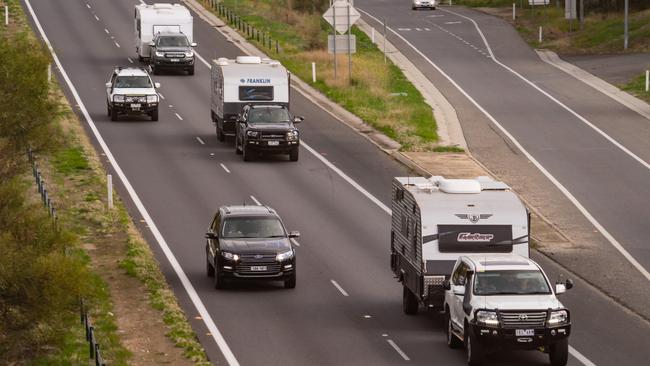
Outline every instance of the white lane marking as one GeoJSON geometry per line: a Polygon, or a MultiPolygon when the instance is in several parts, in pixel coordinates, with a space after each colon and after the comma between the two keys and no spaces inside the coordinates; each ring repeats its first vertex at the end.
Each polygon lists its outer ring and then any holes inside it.
{"type": "Polygon", "coordinates": [[[216,325],[195,289],[160,232],[131,184],[107,145],[82,101],[76,89],[67,74],[54,50],[31,5],[30,0],[24,0],[31,16],[43,40],[46,44],[60,72],[72,94],[98,143],[124,186],[137,209],[150,228],[155,239],[176,274],[180,280],[182,285],[196,309],[202,318],[212,337],[221,351],[229,366],[239,366],[239,363],[216,325]]]}
{"type": "Polygon", "coordinates": [[[586,366],[596,366],[596,364],[591,361],[583,355],[570,345],[569,346],[569,353],[579,361],[586,366]]]}
{"type": "MultiPolygon", "coordinates": [[[[503,127],[496,122],[496,120],[485,111],[484,113],[507,135],[528,158],[534,164],[551,180],[594,226],[649,282],[650,280],[650,272],[643,267],[584,207],[566,188],[537,162],[503,127]]],[[[597,132],[620,149],[639,162],[648,169],[650,169],[650,164],[641,159],[619,143],[576,112],[571,109],[542,89],[508,66],[502,63],[495,57],[489,44],[483,33],[476,22],[471,18],[443,9],[441,10],[467,19],[472,22],[479,33],[492,59],[498,64],[509,71],[572,114],[597,132]]],[[[478,106],[476,102],[472,102],[478,106]]]]}
{"type": "Polygon", "coordinates": [[[175,115],[178,119],[182,121],[184,119],[177,113],[175,113],[175,115]]]}
{"type": "Polygon", "coordinates": [[[330,280],[330,281],[333,285],[343,296],[348,297],[349,297],[349,294],[334,280],[330,280]]]}
{"type": "Polygon", "coordinates": [[[106,29],[104,29],[107,35],[108,34],[110,33],[108,29],[104,28],[106,29]]]}
{"type": "Polygon", "coordinates": [[[262,205],[260,201],[258,201],[255,197],[251,195],[250,197],[256,204],[256,205],[260,206],[262,205]]]}
{"type": "Polygon", "coordinates": [[[387,339],[387,343],[392,346],[393,349],[406,361],[410,361],[410,359],[397,345],[393,340],[389,339],[387,339]]]}
{"type": "Polygon", "coordinates": [[[91,9],[91,6],[88,4],[86,4],[87,8],[90,9],[91,9]]]}
{"type": "Polygon", "coordinates": [[[228,173],[232,172],[222,163],[220,163],[220,165],[224,171],[226,171],[228,173]]]}
{"type": "Polygon", "coordinates": [[[504,64],[495,57],[489,44],[482,31],[474,19],[468,17],[445,9],[440,10],[465,18],[472,22],[482,39],[488,51],[494,62],[506,69],[532,87],[547,97],[591,128],[606,139],[635,160],[637,161],[647,169],[650,169],[650,163],[648,163],[628,149],[616,140],[608,135],[584,117],[560,101],[538,86],[510,67],[504,64]]]}
{"type": "Polygon", "coordinates": [[[201,138],[197,136],[196,138],[201,145],[205,145],[205,143],[201,138]]]}
{"type": "Polygon", "coordinates": [[[160,98],[164,100],[166,98],[162,95],[163,94],[159,92],[158,94],[160,97],[160,98]]]}
{"type": "Polygon", "coordinates": [[[116,42],[113,43],[117,46],[116,47],[120,48],[120,45],[116,42]]]}
{"type": "Polygon", "coordinates": [[[97,15],[94,15],[94,17],[98,22],[100,20],[97,15]]]}
{"type": "MultiPolygon", "coordinates": [[[[397,32],[388,27],[387,28],[409,46],[432,66],[442,75],[494,124],[547,178],[555,185],[594,226],[642,275],[650,282],[650,273],[607,231],[568,190],[527,151],[503,126],[448,75],[436,64],[432,61],[412,44],[397,32]]],[[[358,9],[358,10],[372,18],[377,22],[382,22],[364,10],[358,9]]],[[[492,55],[487,57],[493,57],[492,55]]]]}
{"type": "Polygon", "coordinates": [[[454,24],[460,24],[463,22],[459,21],[452,21],[448,22],[443,23],[445,24],[451,25],[454,24]]]}
{"type": "Polygon", "coordinates": [[[199,54],[196,51],[195,54],[199,60],[203,62],[204,64],[210,68],[210,64],[199,54]]]}
{"type": "Polygon", "coordinates": [[[290,238],[290,240],[294,245],[299,247],[301,246],[299,242],[293,238],[290,238]]]}
{"type": "Polygon", "coordinates": [[[408,28],[396,28],[400,31],[409,31],[412,29],[408,28]]]}
{"type": "Polygon", "coordinates": [[[134,63],[134,62],[131,58],[127,58],[130,63],[134,63]]]}

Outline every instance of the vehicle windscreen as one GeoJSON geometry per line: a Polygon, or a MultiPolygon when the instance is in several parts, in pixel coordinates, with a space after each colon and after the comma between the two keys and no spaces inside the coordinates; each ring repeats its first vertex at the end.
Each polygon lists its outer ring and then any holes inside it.
{"type": "Polygon", "coordinates": [[[285,231],[281,223],[277,218],[271,217],[233,217],[225,220],[222,230],[222,237],[231,239],[242,238],[260,238],[285,237],[286,235],[285,231]]]}
{"type": "Polygon", "coordinates": [[[551,294],[551,291],[545,278],[540,271],[530,270],[505,270],[503,271],[495,271],[479,272],[475,275],[474,290],[474,295],[521,295],[544,294],[551,294]]]}
{"type": "Polygon", "coordinates": [[[249,111],[248,122],[254,124],[265,124],[282,123],[286,123],[290,121],[290,116],[288,111],[286,108],[268,107],[256,107],[258,108],[253,108],[249,111]]]}
{"type": "Polygon", "coordinates": [[[157,47],[189,47],[189,43],[186,37],[184,36],[161,36],[160,38],[159,36],[157,43],[157,47]]]}
{"type": "Polygon", "coordinates": [[[115,88],[151,88],[152,86],[150,79],[146,76],[117,76],[115,83],[115,88]]]}

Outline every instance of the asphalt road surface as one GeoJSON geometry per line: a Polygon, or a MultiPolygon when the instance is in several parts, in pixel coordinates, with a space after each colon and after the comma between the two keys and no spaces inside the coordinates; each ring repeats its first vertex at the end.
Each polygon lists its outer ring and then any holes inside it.
{"type": "MultiPolygon", "coordinates": [[[[111,122],[107,116],[104,85],[115,65],[131,65],[129,58],[137,63],[133,42],[133,0],[84,0],[72,1],[28,0],[82,103],[80,114],[85,110],[114,158],[130,184],[118,187],[137,223],[141,218],[150,219],[148,227],[142,227],[172,287],[212,361],[223,364],[229,356],[224,343],[241,365],[373,365],[424,364],[461,365],[464,361],[464,351],[447,349],[440,316],[433,314],[410,317],[401,312],[401,289],[388,268],[389,213],[367,197],[371,195],[388,206],[391,177],[409,173],[373,145],[296,92],[292,93],[292,112],[306,117],[300,133],[310,149],[303,147],[298,164],[279,157],[245,164],[230,143],[217,143],[209,116],[210,69],[198,62],[195,76],[175,75],[154,76],[154,80],[161,83],[160,121],[134,120],[111,122]],[[251,283],[216,292],[205,274],[204,233],[215,210],[220,204],[253,204],[257,201],[277,209],[290,230],[301,230],[298,251],[298,284],[296,290],[285,290],[277,283],[251,283]],[[205,326],[213,320],[220,333],[216,334],[205,326]],[[220,334],[225,342],[214,343],[220,334]],[[142,216],[145,208],[150,217],[142,216]]],[[[643,364],[649,358],[650,328],[641,321],[578,280],[578,286],[562,298],[571,309],[574,326],[570,364],[643,364]]],[[[206,58],[238,56],[242,53],[215,30],[195,16],[195,39],[199,44],[197,51],[206,58]]],[[[517,352],[490,356],[488,364],[500,365],[545,364],[548,358],[540,352],[517,352]]],[[[561,270],[543,258],[537,258],[554,278],[561,270]]],[[[642,173],[632,169],[630,180],[642,173]]]]}

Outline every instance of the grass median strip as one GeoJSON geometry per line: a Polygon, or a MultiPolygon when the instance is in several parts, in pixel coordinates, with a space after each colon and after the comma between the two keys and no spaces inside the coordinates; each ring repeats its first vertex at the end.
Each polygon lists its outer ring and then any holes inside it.
{"type": "MultiPolygon", "coordinates": [[[[408,81],[400,69],[389,61],[385,63],[383,54],[365,33],[353,26],[352,33],[356,38],[356,52],[352,57],[351,77],[349,77],[347,55],[340,55],[336,58],[337,76],[334,75],[335,58],[325,50],[329,27],[320,17],[321,10],[313,8],[306,9],[302,8],[297,9],[268,0],[255,0],[244,2],[233,0],[226,0],[222,3],[237,14],[245,22],[264,34],[258,38],[258,33],[248,31],[247,26],[241,33],[253,44],[284,64],[291,72],[364,121],[401,144],[402,150],[417,151],[435,151],[438,139],[436,122],[431,109],[417,89],[408,81]],[[312,81],[312,62],[316,63],[316,82],[312,81]],[[276,40],[279,50],[276,54],[276,40]]],[[[209,1],[203,0],[204,7],[210,8],[209,1]]],[[[239,27],[231,25],[235,30],[239,27]]],[[[228,17],[222,17],[227,22],[228,17]]]]}
{"type": "MultiPolygon", "coordinates": [[[[646,91],[646,73],[643,73],[626,84],[620,86],[622,90],[626,91],[643,100],[650,103],[650,91],[646,91]]],[[[650,70],[650,65],[648,65],[648,69],[650,70]]]]}

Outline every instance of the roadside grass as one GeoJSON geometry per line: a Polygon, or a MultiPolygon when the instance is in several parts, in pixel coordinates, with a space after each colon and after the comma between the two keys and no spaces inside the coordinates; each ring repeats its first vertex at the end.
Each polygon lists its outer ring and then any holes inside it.
{"type": "MultiPolygon", "coordinates": [[[[632,94],[640,99],[644,100],[650,104],[650,92],[646,92],[645,89],[646,77],[645,72],[628,83],[620,86],[621,89],[628,92],[632,94]]],[[[650,70],[650,64],[649,67],[650,70]]]]}
{"type": "MultiPolygon", "coordinates": [[[[384,63],[384,55],[365,33],[354,27],[352,31],[357,40],[357,53],[352,56],[352,78],[348,76],[348,55],[339,55],[336,59],[325,49],[329,26],[320,18],[320,14],[309,14],[287,9],[270,0],[256,0],[245,2],[233,0],[225,0],[224,3],[228,8],[233,9],[247,22],[256,28],[270,33],[274,41],[270,46],[250,37],[249,41],[283,64],[294,74],[378,130],[400,143],[403,150],[414,151],[432,151],[436,148],[438,139],[436,122],[431,109],[417,89],[409,82],[399,68],[390,62],[384,63]],[[317,81],[312,83],[311,62],[316,62],[317,81]],[[275,53],[275,39],[279,42],[280,53],[275,53]],[[336,61],[338,75],[334,76],[334,65],[336,61]]],[[[209,8],[208,2],[204,0],[204,5],[209,8]]]]}
{"type": "Polygon", "coordinates": [[[525,41],[535,48],[545,48],[566,54],[596,54],[634,52],[650,52],[650,10],[631,12],[629,19],[629,46],[628,51],[624,51],[624,18],[622,13],[599,13],[591,12],[586,15],[582,31],[578,21],[574,20],[571,25],[565,18],[564,7],[557,8],[554,3],[546,7],[538,6],[532,11],[527,1],[523,1],[524,9],[520,8],[521,1],[511,0],[458,0],[454,3],[472,7],[483,8],[481,10],[499,17],[514,25],[525,41]],[[512,5],[513,1],[517,7],[517,19],[512,21],[512,5]],[[543,29],[543,43],[538,43],[538,30],[541,25],[543,29]]]}

